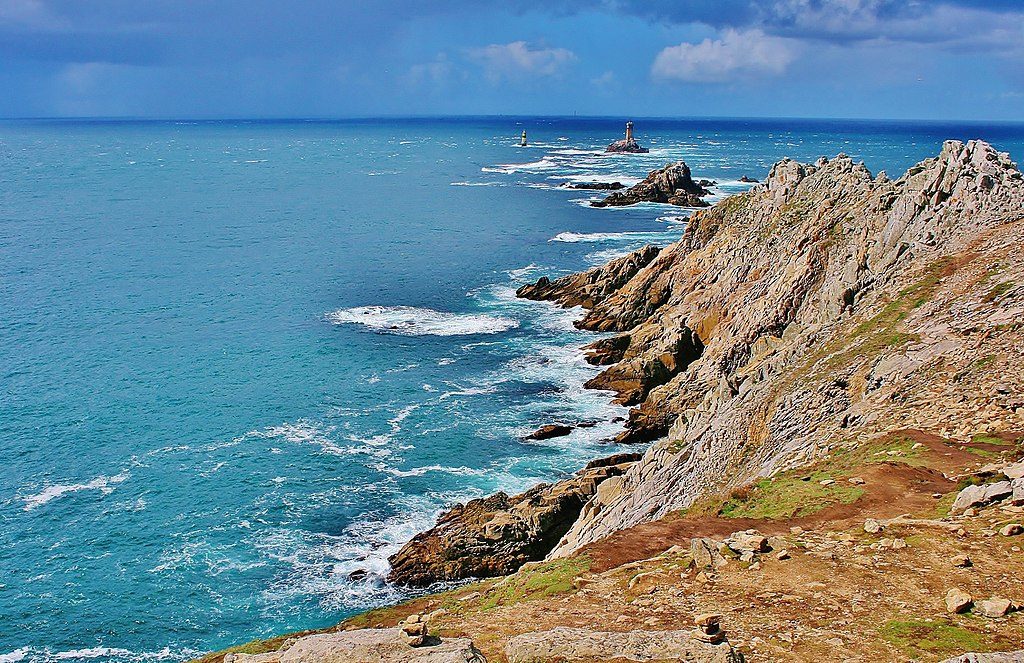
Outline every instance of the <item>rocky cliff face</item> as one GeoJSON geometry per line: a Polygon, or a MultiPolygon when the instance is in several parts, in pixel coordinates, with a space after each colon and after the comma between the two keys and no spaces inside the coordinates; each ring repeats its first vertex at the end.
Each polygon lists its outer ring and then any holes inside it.
{"type": "Polygon", "coordinates": [[[624,191],[616,191],[602,200],[591,202],[592,206],[598,207],[631,205],[640,202],[656,202],[688,207],[706,207],[710,205],[701,198],[711,193],[704,187],[712,183],[704,181],[699,182],[693,181],[690,169],[685,162],[680,161],[660,169],[650,171],[644,180],[624,191]]]}
{"type": "Polygon", "coordinates": [[[612,364],[590,385],[618,390],[622,401],[636,405],[621,441],[658,440],[620,480],[592,500],[552,554],[559,557],[619,530],[687,507],[699,497],[804,463],[836,447],[855,446],[887,431],[910,426],[952,438],[1018,425],[1024,415],[1021,330],[1024,313],[1024,180],[1013,161],[983,142],[948,142],[937,157],[922,162],[894,181],[842,156],[808,165],[787,160],[775,164],[764,183],[694,215],[681,240],[661,251],[649,247],[603,268],[522,289],[520,294],[589,308],[578,327],[622,333],[591,346],[594,363],[612,364]]]}
{"type": "Polygon", "coordinates": [[[440,582],[476,577],[489,577],[513,573],[525,563],[543,559],[578,518],[584,505],[608,483],[620,477],[639,456],[634,454],[620,454],[592,462],[573,477],[552,484],[541,484],[519,495],[511,496],[501,493],[459,505],[442,515],[435,527],[416,536],[389,560],[393,566],[388,580],[398,584],[421,587],[440,582]]]}

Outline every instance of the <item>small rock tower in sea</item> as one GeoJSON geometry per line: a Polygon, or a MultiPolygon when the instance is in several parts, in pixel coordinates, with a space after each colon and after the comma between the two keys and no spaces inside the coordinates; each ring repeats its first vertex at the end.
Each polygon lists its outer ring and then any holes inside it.
{"type": "Polygon", "coordinates": [[[626,121],[625,139],[614,142],[607,147],[606,152],[613,153],[648,153],[649,150],[638,145],[633,135],[633,128],[634,126],[632,121],[626,121]]]}
{"type": "Polygon", "coordinates": [[[528,143],[527,140],[527,134],[526,130],[523,130],[521,136],[520,146],[522,147],[526,147],[528,143]]]}

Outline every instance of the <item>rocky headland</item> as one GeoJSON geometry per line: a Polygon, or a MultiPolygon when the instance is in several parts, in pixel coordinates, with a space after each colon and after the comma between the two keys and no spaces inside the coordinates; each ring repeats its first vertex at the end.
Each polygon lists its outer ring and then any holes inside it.
{"type": "Polygon", "coordinates": [[[590,202],[593,207],[624,206],[644,202],[663,203],[687,207],[708,207],[709,203],[701,199],[711,192],[706,187],[714,184],[708,180],[694,181],[690,169],[685,162],[680,161],[650,172],[643,181],[623,191],[616,191],[603,199],[590,202]]]}
{"type": "Polygon", "coordinates": [[[470,576],[486,579],[350,618],[312,643],[284,637],[237,648],[254,663],[300,660],[629,661],[1021,661],[1024,632],[1024,250],[1024,177],[1008,156],[979,141],[950,143],[894,180],[843,155],[809,164],[783,160],[749,191],[694,213],[680,240],[666,248],[648,247],[586,272],[524,286],[518,295],[583,309],[578,328],[614,333],[588,346],[590,362],[606,367],[590,384],[633,406],[620,442],[649,443],[641,454],[594,464],[570,478],[511,497],[501,494],[456,507],[393,558],[393,580],[414,585],[470,576]],[[310,645],[338,648],[380,640],[392,643],[385,658],[309,657],[310,645]]]}

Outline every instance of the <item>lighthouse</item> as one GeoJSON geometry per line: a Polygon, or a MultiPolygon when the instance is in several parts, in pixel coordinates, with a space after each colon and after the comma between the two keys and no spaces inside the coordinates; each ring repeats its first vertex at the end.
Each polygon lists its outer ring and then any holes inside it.
{"type": "Polygon", "coordinates": [[[527,134],[526,130],[523,130],[521,135],[521,139],[520,146],[522,147],[526,147],[528,143],[527,142],[527,134]]]}
{"type": "Polygon", "coordinates": [[[633,130],[635,125],[631,120],[626,122],[625,129],[625,138],[617,141],[609,145],[605,152],[614,153],[647,153],[649,150],[638,145],[634,137],[633,130]]]}

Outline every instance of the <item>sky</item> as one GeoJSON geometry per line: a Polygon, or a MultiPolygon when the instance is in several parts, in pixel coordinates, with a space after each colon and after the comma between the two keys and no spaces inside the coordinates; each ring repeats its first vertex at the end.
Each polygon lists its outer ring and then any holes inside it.
{"type": "Polygon", "coordinates": [[[1024,120],[1024,0],[447,0],[0,0],[0,117],[322,118],[403,115],[523,115],[828,117],[958,120],[1024,120]]]}

